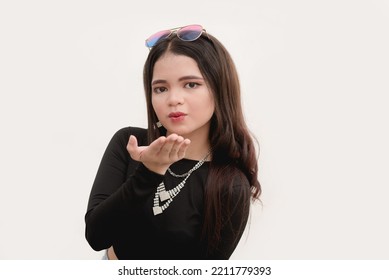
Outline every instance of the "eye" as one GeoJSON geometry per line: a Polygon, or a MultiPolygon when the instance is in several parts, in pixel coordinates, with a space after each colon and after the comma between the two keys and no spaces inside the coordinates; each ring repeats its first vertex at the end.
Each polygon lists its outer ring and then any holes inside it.
{"type": "Polygon", "coordinates": [[[154,89],[153,87],[153,92],[158,94],[161,93],[162,93],[168,90],[167,89],[166,87],[155,87],[154,89]]]}
{"type": "Polygon", "coordinates": [[[200,84],[195,82],[190,82],[186,84],[185,83],[185,88],[193,89],[198,87],[200,84]]]}

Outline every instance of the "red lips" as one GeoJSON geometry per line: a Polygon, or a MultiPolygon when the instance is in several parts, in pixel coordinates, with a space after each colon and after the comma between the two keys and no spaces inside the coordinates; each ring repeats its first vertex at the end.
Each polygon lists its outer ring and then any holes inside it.
{"type": "Polygon", "coordinates": [[[169,114],[168,117],[171,118],[177,118],[183,116],[187,115],[186,114],[181,112],[173,112],[169,114]]]}

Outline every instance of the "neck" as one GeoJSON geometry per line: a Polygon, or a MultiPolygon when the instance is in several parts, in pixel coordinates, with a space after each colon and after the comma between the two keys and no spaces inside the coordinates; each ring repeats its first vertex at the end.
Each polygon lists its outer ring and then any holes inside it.
{"type": "MultiPolygon", "coordinates": [[[[202,133],[198,131],[196,132],[198,133],[194,133],[187,135],[180,135],[184,137],[191,140],[191,143],[187,149],[185,156],[186,159],[201,161],[210,151],[211,146],[208,137],[208,133],[202,133]]],[[[212,159],[209,155],[206,160],[206,161],[210,161],[212,159]]]]}
{"type": "MultiPolygon", "coordinates": [[[[188,148],[185,155],[185,158],[199,161],[203,159],[210,151],[210,146],[209,141],[207,141],[204,143],[199,142],[194,139],[189,138],[191,141],[191,143],[188,148]]],[[[206,161],[210,161],[210,156],[207,157],[206,161]]]]}

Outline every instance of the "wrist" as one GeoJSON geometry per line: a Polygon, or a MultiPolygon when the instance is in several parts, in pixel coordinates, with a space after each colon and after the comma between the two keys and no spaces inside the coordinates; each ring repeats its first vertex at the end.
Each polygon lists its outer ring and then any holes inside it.
{"type": "Polygon", "coordinates": [[[160,175],[165,175],[166,172],[169,166],[156,165],[145,163],[143,163],[144,166],[151,171],[160,175]]]}

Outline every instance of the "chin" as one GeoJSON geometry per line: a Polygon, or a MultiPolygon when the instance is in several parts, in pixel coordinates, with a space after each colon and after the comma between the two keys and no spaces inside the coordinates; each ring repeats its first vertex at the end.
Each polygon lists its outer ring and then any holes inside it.
{"type": "Polygon", "coordinates": [[[177,135],[181,136],[185,137],[183,136],[190,134],[186,131],[182,130],[167,130],[167,135],[173,134],[177,134],[177,135]]]}
{"type": "Polygon", "coordinates": [[[172,129],[167,128],[167,135],[175,133],[173,134],[176,134],[182,136],[190,134],[194,132],[195,131],[184,128],[170,128],[172,129]]]}

